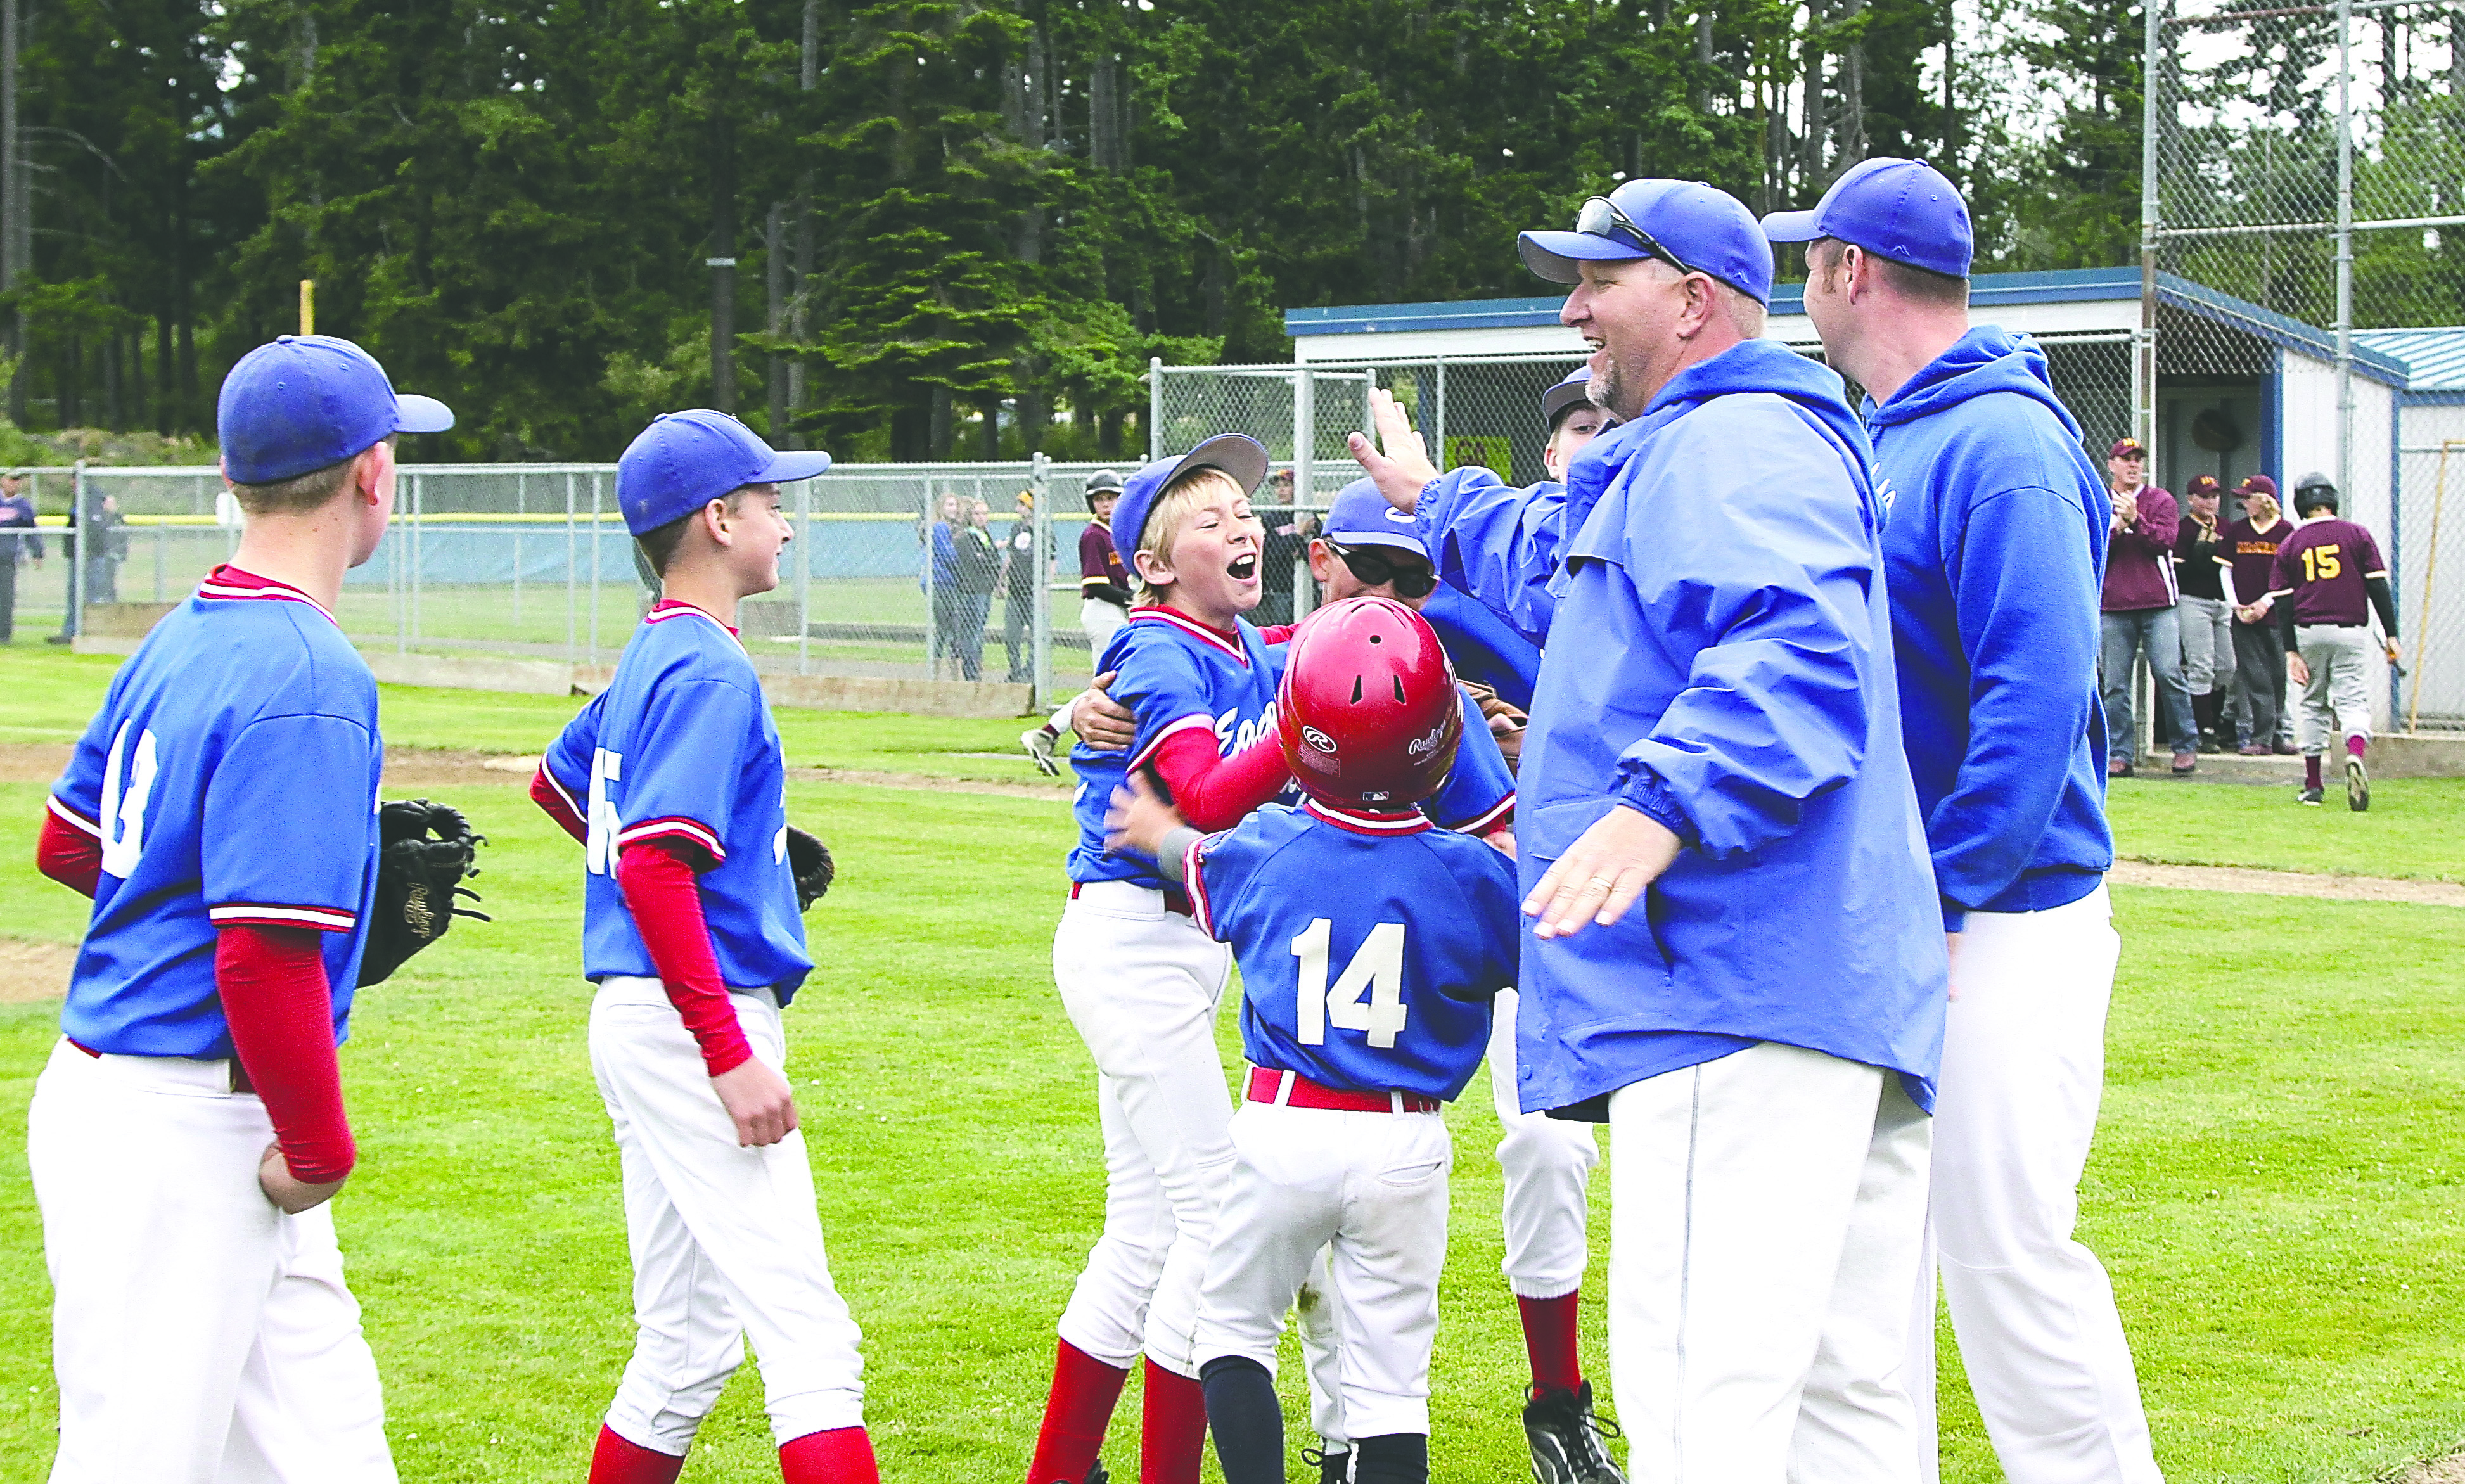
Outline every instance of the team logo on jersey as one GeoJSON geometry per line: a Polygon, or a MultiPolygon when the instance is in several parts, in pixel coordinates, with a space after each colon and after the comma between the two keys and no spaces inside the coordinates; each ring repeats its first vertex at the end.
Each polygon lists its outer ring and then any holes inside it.
{"type": "Polygon", "coordinates": [[[1386,513],[1386,518],[1392,522],[1408,525],[1413,524],[1416,519],[1413,514],[1389,506],[1386,513]]]}
{"type": "Polygon", "coordinates": [[[1245,749],[1263,737],[1276,734],[1277,724],[1277,707],[1272,699],[1256,720],[1239,720],[1237,708],[1228,710],[1215,719],[1212,729],[1219,745],[1219,756],[1228,757],[1245,749]]]}
{"type": "Polygon", "coordinates": [[[1338,752],[1338,744],[1330,736],[1314,726],[1305,724],[1301,729],[1301,734],[1305,742],[1318,750],[1331,754],[1338,752]]]}

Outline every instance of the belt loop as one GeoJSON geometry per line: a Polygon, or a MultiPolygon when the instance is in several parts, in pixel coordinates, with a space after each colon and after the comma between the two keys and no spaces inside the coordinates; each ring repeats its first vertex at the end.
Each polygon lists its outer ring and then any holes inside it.
{"type": "Polygon", "coordinates": [[[1289,1098],[1296,1080],[1296,1074],[1290,1070],[1282,1070],[1279,1074],[1277,1093],[1273,1101],[1277,1106],[1289,1106],[1289,1098]]]}
{"type": "Polygon", "coordinates": [[[1400,1091],[1390,1090],[1388,1095],[1390,1098],[1390,1112],[1399,1116],[1406,1111],[1404,1095],[1400,1091]]]}

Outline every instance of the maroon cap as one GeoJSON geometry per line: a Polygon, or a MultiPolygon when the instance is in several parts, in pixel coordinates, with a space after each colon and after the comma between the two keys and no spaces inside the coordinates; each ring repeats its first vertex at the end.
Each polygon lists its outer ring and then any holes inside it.
{"type": "Polygon", "coordinates": [[[2210,476],[2201,475],[2191,479],[2186,493],[2188,498],[2196,498],[2204,496],[2222,497],[2223,490],[2219,480],[2210,476]]]}
{"type": "Polygon", "coordinates": [[[2146,457],[2146,449],[2135,438],[2126,437],[2118,440],[2113,444],[2109,454],[2109,458],[2120,458],[2129,456],[2146,457]]]}
{"type": "Polygon", "coordinates": [[[2255,474],[2245,478],[2235,489],[2234,494],[2246,497],[2255,494],[2264,495],[2272,498],[2278,498],[2277,487],[2273,477],[2259,474],[2255,474]]]}

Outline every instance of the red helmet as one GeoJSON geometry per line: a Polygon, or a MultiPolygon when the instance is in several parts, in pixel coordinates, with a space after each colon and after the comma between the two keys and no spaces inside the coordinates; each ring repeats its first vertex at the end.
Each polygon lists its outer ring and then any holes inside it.
{"type": "Polygon", "coordinates": [[[1388,597],[1357,597],[1331,605],[1311,615],[1293,639],[1277,702],[1281,750],[1303,790],[1330,806],[1381,810],[1398,810],[1435,794],[1453,766],[1462,730],[1461,709],[1451,663],[1432,627],[1414,610],[1388,597]]]}

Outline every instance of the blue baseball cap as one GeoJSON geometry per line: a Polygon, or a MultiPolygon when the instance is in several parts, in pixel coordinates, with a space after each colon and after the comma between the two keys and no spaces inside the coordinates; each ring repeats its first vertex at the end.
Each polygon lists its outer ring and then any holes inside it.
{"type": "Polygon", "coordinates": [[[629,530],[637,537],[668,524],[747,484],[788,482],[815,476],[831,467],[831,455],[818,451],[777,452],[735,416],[710,410],[691,410],[659,415],[629,446],[619,459],[615,492],[629,530]]]}
{"type": "Polygon", "coordinates": [[[1112,515],[1111,531],[1114,545],[1128,574],[1136,578],[1135,554],[1144,523],[1158,495],[1178,476],[1202,468],[1216,468],[1231,476],[1246,494],[1254,493],[1266,476],[1269,460],[1264,445],[1241,433],[1223,433],[1205,439],[1188,453],[1178,457],[1154,460],[1134,473],[1123,482],[1122,495],[1112,515]]]}
{"type": "Polygon", "coordinates": [[[1518,236],[1519,253],[1527,267],[1543,278],[1567,285],[1580,281],[1578,262],[1661,258],[1690,272],[1701,272],[1767,305],[1773,277],[1772,252],[1757,220],[1739,199],[1707,184],[1668,179],[1637,179],[1619,186],[1607,197],[1591,197],[1579,211],[1575,232],[1527,231],[1518,236]]]}
{"type": "Polygon", "coordinates": [[[455,427],[455,415],[443,403],[424,396],[397,395],[381,365],[359,345],[338,337],[284,335],[249,352],[226,374],[218,396],[217,430],[226,475],[233,483],[251,485],[277,483],[350,459],[392,433],[444,432],[455,427]]]}
{"type": "Polygon", "coordinates": [[[1345,546],[1379,545],[1402,549],[1428,561],[1429,551],[1418,534],[1415,516],[1396,509],[1367,477],[1353,480],[1338,492],[1323,521],[1321,534],[1325,539],[1345,546]]]}
{"type": "Polygon", "coordinates": [[[1886,259],[1954,277],[1967,278],[1973,259],[1974,238],[1969,214],[1956,188],[1943,174],[1922,161],[1876,156],[1860,163],[1837,179],[1811,210],[1777,212],[1763,218],[1763,230],[1772,242],[1806,242],[1832,236],[1886,259]]]}

